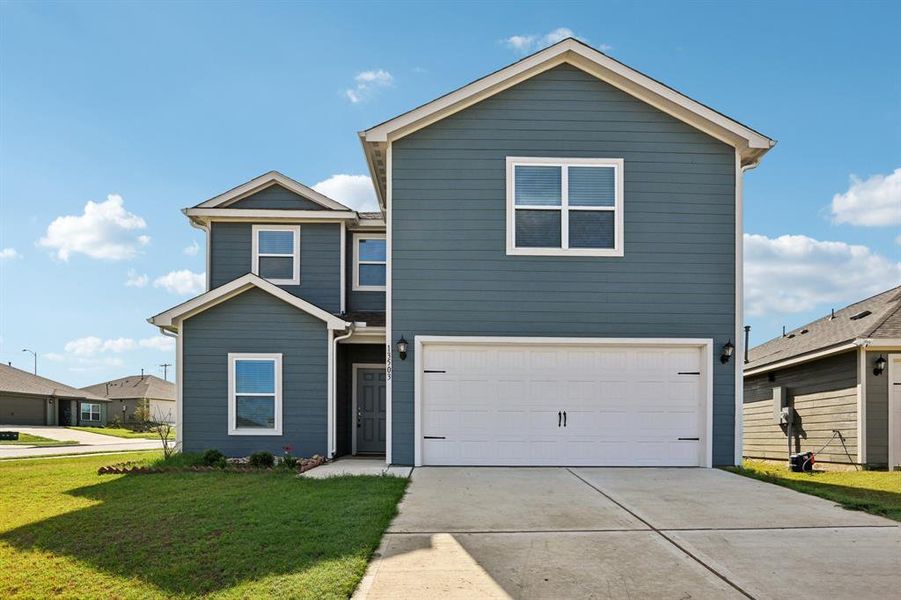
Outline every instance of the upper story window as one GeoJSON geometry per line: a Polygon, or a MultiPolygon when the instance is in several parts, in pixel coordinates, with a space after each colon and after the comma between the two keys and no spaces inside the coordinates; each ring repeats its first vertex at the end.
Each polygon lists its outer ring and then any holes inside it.
{"type": "Polygon", "coordinates": [[[610,159],[507,157],[507,255],[590,256],[623,256],[623,159],[610,159]]]}
{"type": "Polygon", "coordinates": [[[260,354],[230,353],[228,357],[229,367],[229,406],[229,435],[282,435],[282,354],[260,354]]]}
{"type": "Polygon", "coordinates": [[[386,287],[386,240],[384,234],[355,234],[353,241],[353,291],[384,291],[386,287]]]}
{"type": "Polygon", "coordinates": [[[275,284],[300,285],[300,225],[253,225],[252,230],[252,272],[257,275],[275,284]]]}

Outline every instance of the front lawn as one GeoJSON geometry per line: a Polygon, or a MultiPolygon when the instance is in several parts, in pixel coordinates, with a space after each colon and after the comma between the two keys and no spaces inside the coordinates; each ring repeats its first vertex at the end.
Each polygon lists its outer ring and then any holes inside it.
{"type": "MultiPolygon", "coordinates": [[[[154,432],[138,432],[123,428],[107,427],[71,426],[67,428],[77,430],[122,438],[137,439],[146,439],[159,440],[159,435],[154,432]]],[[[175,439],[175,432],[174,429],[170,432],[169,439],[175,439]]]]}
{"type": "Polygon", "coordinates": [[[793,489],[797,491],[821,497],[835,502],[849,509],[859,510],[901,521],[901,472],[871,471],[857,471],[798,473],[790,471],[786,466],[763,461],[745,460],[742,467],[734,467],[726,469],[732,472],[793,489]]]}
{"type": "Polygon", "coordinates": [[[20,460],[0,462],[0,565],[0,597],[137,598],[191,598],[201,596],[224,598],[286,597],[297,598],[347,598],[354,591],[406,487],[406,480],[386,477],[346,477],[322,480],[303,479],[286,472],[236,473],[174,473],[143,475],[96,475],[98,467],[126,460],[148,463],[160,453],[149,452],[124,455],[42,460],[20,460]]]}
{"type": "Polygon", "coordinates": [[[0,445],[24,445],[46,447],[53,447],[79,445],[77,441],[61,441],[20,432],[17,440],[0,440],[0,445]]]}

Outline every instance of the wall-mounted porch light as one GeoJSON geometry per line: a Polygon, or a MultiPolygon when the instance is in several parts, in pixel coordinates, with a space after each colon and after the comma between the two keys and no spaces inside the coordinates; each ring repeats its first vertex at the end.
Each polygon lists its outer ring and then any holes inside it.
{"type": "Polygon", "coordinates": [[[881,375],[885,370],[887,365],[887,361],[884,356],[880,355],[874,362],[873,375],[877,376],[881,375]]]}
{"type": "Polygon", "coordinates": [[[720,359],[722,364],[728,363],[734,352],[735,348],[730,339],[722,348],[722,353],[720,359]]]}
{"type": "Polygon", "coordinates": [[[402,335],[396,344],[396,348],[398,352],[399,356],[401,360],[405,360],[407,355],[408,343],[402,335]]]}

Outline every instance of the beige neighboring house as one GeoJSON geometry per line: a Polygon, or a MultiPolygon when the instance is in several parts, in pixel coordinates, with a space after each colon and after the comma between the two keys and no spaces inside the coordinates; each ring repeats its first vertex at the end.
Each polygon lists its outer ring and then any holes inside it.
{"type": "Polygon", "coordinates": [[[109,400],[90,391],[75,388],[56,381],[35,375],[8,365],[0,365],[0,425],[36,425],[67,426],[72,425],[101,426],[106,425],[109,400]]]}
{"type": "Polygon", "coordinates": [[[141,405],[147,405],[150,411],[150,416],[153,420],[175,424],[176,417],[176,385],[153,375],[133,375],[88,386],[82,389],[93,394],[101,396],[110,401],[109,414],[110,421],[117,419],[126,422],[133,420],[134,411],[141,405]]]}

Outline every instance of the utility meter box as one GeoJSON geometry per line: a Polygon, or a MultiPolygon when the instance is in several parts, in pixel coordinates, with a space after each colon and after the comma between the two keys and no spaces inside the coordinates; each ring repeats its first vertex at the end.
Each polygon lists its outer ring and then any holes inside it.
{"type": "Polygon", "coordinates": [[[793,417],[789,402],[786,388],[779,386],[773,388],[773,414],[774,422],[778,424],[782,424],[786,423],[786,417],[794,418],[793,417]],[[787,415],[785,409],[789,409],[787,415]]]}

